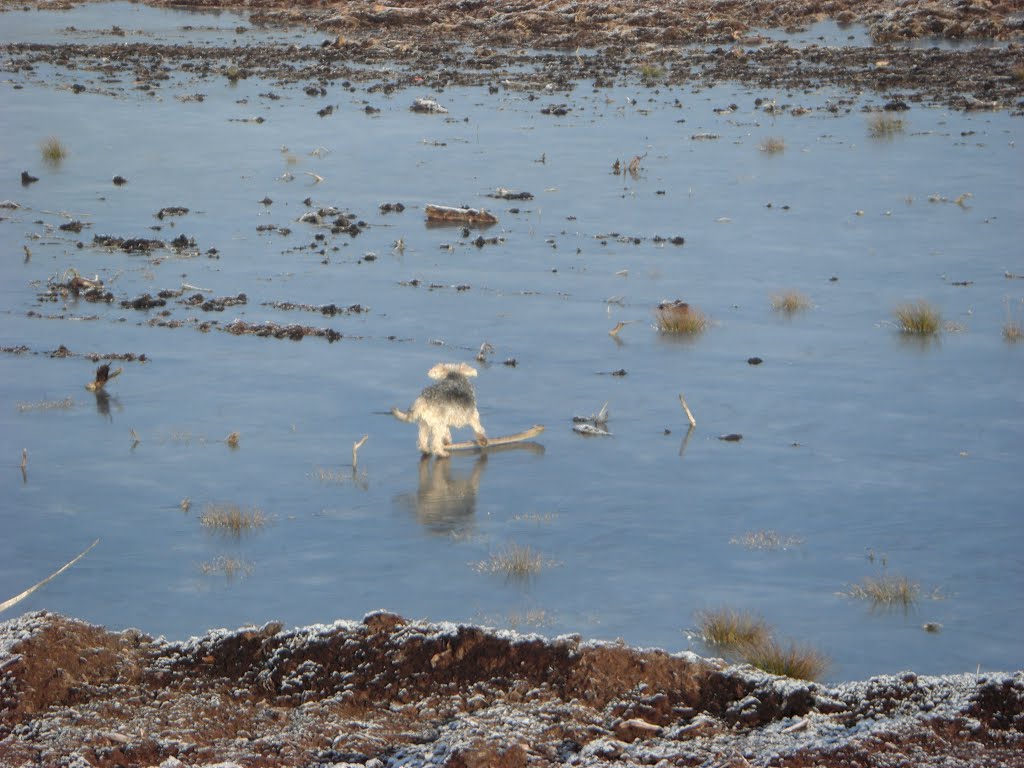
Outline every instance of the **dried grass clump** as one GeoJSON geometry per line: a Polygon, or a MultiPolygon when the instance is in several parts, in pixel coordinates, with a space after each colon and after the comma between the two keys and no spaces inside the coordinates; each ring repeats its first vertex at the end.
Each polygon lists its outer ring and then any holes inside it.
{"type": "Polygon", "coordinates": [[[810,299],[805,295],[798,291],[794,290],[787,290],[782,292],[772,295],[771,300],[773,310],[790,314],[809,309],[811,305],[810,299]]]}
{"type": "Polygon", "coordinates": [[[777,154],[785,151],[785,140],[781,137],[767,137],[761,142],[759,150],[768,154],[777,154]]]}
{"type": "Polygon", "coordinates": [[[706,330],[710,323],[708,317],[700,310],[685,302],[677,300],[660,302],[655,311],[656,325],[659,331],[666,333],[690,335],[697,335],[706,330]]]}
{"type": "Polygon", "coordinates": [[[67,157],[69,153],[66,145],[57,136],[50,136],[40,141],[40,149],[42,158],[44,162],[50,165],[57,165],[67,157]]]}
{"type": "Polygon", "coordinates": [[[938,333],[942,324],[941,312],[924,299],[899,305],[894,311],[897,324],[902,333],[920,336],[930,336],[938,333]]]}
{"type": "Polygon", "coordinates": [[[1007,341],[1014,342],[1020,341],[1024,335],[1024,328],[1022,328],[1021,324],[1015,321],[1009,320],[1004,325],[1002,331],[1003,338],[1007,341]]]}
{"type": "Polygon", "coordinates": [[[200,518],[200,522],[204,527],[238,536],[246,532],[263,527],[267,522],[266,517],[262,511],[256,508],[250,509],[244,509],[236,504],[212,504],[207,504],[200,518]]]}
{"type": "Polygon", "coordinates": [[[730,656],[736,660],[748,663],[768,673],[806,680],[817,680],[824,674],[829,665],[829,659],[823,654],[814,648],[791,641],[783,643],[774,639],[772,628],[761,618],[748,612],[737,611],[730,609],[720,609],[712,611],[697,612],[698,633],[707,645],[730,656]]]}
{"type": "Polygon", "coordinates": [[[748,663],[768,673],[798,679],[811,681],[820,679],[829,668],[829,659],[819,651],[811,646],[799,644],[793,641],[783,643],[770,639],[742,649],[743,656],[748,663]]]}
{"type": "Polygon", "coordinates": [[[891,138],[896,135],[903,133],[905,127],[903,119],[883,114],[877,114],[870,119],[868,125],[869,135],[873,138],[891,138]]]}
{"type": "Polygon", "coordinates": [[[529,546],[512,543],[499,552],[493,554],[486,560],[474,564],[476,571],[490,573],[503,573],[510,578],[519,579],[525,579],[537,574],[548,564],[543,557],[529,546]]]}
{"type": "Polygon", "coordinates": [[[852,585],[846,594],[851,597],[870,601],[873,605],[889,607],[896,606],[909,607],[916,602],[920,594],[920,584],[912,581],[905,576],[885,574],[878,577],[866,577],[861,583],[852,585]]]}
{"type": "Polygon", "coordinates": [[[771,630],[767,623],[760,617],[748,612],[737,611],[732,609],[716,609],[697,613],[698,631],[705,643],[723,651],[738,651],[742,648],[765,642],[770,638],[771,630]]]}

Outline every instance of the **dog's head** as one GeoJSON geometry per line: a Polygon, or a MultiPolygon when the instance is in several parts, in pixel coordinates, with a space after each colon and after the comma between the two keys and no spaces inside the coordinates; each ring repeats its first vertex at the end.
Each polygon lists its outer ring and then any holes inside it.
{"type": "Polygon", "coordinates": [[[429,370],[427,374],[430,378],[437,380],[441,380],[452,374],[460,375],[468,377],[475,377],[479,374],[475,368],[465,363],[438,363],[429,370]]]}

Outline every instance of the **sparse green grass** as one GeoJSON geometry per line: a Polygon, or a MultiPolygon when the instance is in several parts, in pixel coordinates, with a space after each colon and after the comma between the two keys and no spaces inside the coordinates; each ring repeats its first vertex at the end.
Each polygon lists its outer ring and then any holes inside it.
{"type": "Polygon", "coordinates": [[[902,333],[919,336],[930,336],[938,333],[942,324],[941,312],[924,299],[899,305],[894,311],[897,324],[902,333]]]}
{"type": "Polygon", "coordinates": [[[802,293],[796,290],[787,290],[770,296],[773,310],[789,314],[793,314],[810,308],[811,304],[810,299],[802,293]]]}
{"type": "Polygon", "coordinates": [[[754,646],[765,642],[770,638],[771,629],[762,618],[751,613],[738,611],[731,609],[718,609],[697,612],[698,631],[705,643],[723,651],[738,651],[749,646],[754,646]]]}
{"type": "Polygon", "coordinates": [[[748,663],[768,673],[804,680],[812,681],[820,679],[829,668],[829,659],[814,647],[794,642],[782,643],[773,639],[768,639],[742,648],[742,655],[748,663]]]}
{"type": "Polygon", "coordinates": [[[674,334],[697,335],[703,332],[710,324],[708,317],[700,310],[688,303],[677,300],[663,302],[658,305],[655,311],[656,325],[660,332],[674,334]]]}
{"type": "Polygon", "coordinates": [[[652,84],[660,80],[664,77],[665,73],[664,69],[657,64],[649,63],[644,63],[639,68],[639,73],[641,78],[645,84],[652,84]]]}
{"type": "Polygon", "coordinates": [[[33,403],[19,403],[16,409],[20,412],[58,410],[67,410],[74,407],[74,401],[70,396],[62,400],[45,400],[33,403]]]}
{"type": "Polygon", "coordinates": [[[505,573],[509,578],[520,579],[526,579],[537,574],[549,563],[528,545],[520,545],[516,543],[511,543],[502,550],[493,554],[486,560],[474,564],[474,568],[479,572],[492,573],[505,573]]]}
{"type": "Polygon", "coordinates": [[[920,594],[921,589],[919,584],[906,577],[892,574],[884,574],[878,577],[867,577],[858,584],[851,585],[846,594],[851,597],[870,601],[873,605],[886,607],[901,606],[907,609],[916,602],[920,594]]]}
{"type": "Polygon", "coordinates": [[[237,577],[242,577],[250,575],[253,570],[253,565],[249,562],[234,558],[223,556],[219,556],[213,560],[203,563],[199,566],[202,573],[206,575],[211,575],[222,574],[230,581],[237,577]]]}
{"type": "Polygon", "coordinates": [[[267,522],[266,515],[259,509],[244,509],[236,504],[212,504],[207,504],[200,518],[200,522],[204,527],[238,536],[246,532],[263,527],[267,522]]]}
{"type": "Polygon", "coordinates": [[[768,154],[777,154],[785,151],[785,140],[781,137],[767,137],[761,142],[759,150],[768,154]]]}
{"type": "Polygon", "coordinates": [[[59,165],[68,155],[68,150],[66,145],[56,136],[49,136],[40,142],[40,149],[42,158],[44,162],[50,165],[59,165]]]}
{"type": "Polygon", "coordinates": [[[869,135],[873,138],[889,138],[904,132],[904,121],[900,118],[895,117],[883,114],[877,114],[869,119],[868,125],[869,135]]]}
{"type": "Polygon", "coordinates": [[[802,545],[805,539],[795,536],[783,536],[772,529],[746,532],[740,537],[735,537],[730,540],[730,544],[738,544],[752,550],[783,550],[802,545]]]}

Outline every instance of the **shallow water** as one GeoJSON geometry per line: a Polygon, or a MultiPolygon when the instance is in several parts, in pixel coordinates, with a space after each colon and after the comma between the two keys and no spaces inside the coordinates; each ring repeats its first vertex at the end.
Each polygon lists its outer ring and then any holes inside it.
{"type": "MultiPolygon", "coordinates": [[[[725,86],[709,90],[620,88],[540,94],[453,88],[437,94],[400,91],[391,96],[329,85],[327,98],[307,97],[300,86],[173,76],[153,94],[135,92],[128,82],[97,85],[86,72],[35,70],[0,77],[0,197],[23,207],[0,211],[0,347],[29,346],[30,354],[0,354],[0,495],[0,599],[15,595],[100,538],[88,557],[6,614],[42,608],[176,638],[214,627],[273,620],[302,625],[387,608],[412,617],[479,622],[703,652],[687,635],[697,610],[726,606],[757,611],[784,637],[809,641],[832,657],[831,680],[914,668],[919,674],[1019,667],[1024,617],[1019,465],[1024,444],[1024,348],[1001,337],[1006,316],[1024,317],[1021,251],[1019,118],[915,106],[893,140],[871,140],[861,108],[887,99],[865,94],[834,115],[823,108],[850,94],[828,90],[791,94],[725,86]],[[438,360],[472,360],[483,341],[495,347],[476,382],[483,422],[492,436],[546,424],[535,445],[421,466],[413,429],[385,414],[412,401],[438,360]],[[119,300],[191,284],[209,298],[247,294],[248,304],[210,313],[169,300],[169,316],[82,301],[38,302],[47,280],[71,268],[102,279],[119,300]],[[923,597],[910,610],[879,610],[837,593],[884,571],[921,584],[923,597]],[[902,338],[891,322],[893,307],[916,297],[931,300],[956,328],[925,344],[902,338]],[[344,338],[292,341],[196,330],[197,322],[236,320],[335,328],[344,338]],[[696,341],[678,341],[652,329],[654,305],[678,297],[706,311],[714,325],[696,341]],[[84,390],[96,363],[47,355],[62,344],[75,353],[145,353],[148,363],[125,362],[105,401],[84,390]],[[501,221],[485,232],[425,227],[422,207],[430,203],[486,205],[501,221]],[[171,239],[182,233],[196,239],[196,254],[127,255],[91,245],[94,234],[171,239]],[[213,534],[199,523],[207,504],[260,508],[270,524],[236,538],[213,534]],[[369,225],[355,239],[297,221],[306,199],[350,211],[369,225]],[[544,558],[541,572],[524,582],[477,568],[515,543],[544,558]],[[612,438],[584,438],[571,431],[571,416],[595,413],[607,400],[612,438]],[[770,294],[790,288],[805,292],[814,306],[789,318],[771,310],[770,294]],[[803,541],[784,550],[748,549],[736,540],[763,529],[803,541]],[[270,302],[369,306],[368,313],[334,316],[265,306],[270,302]],[[71,151],[57,168],[41,163],[37,142],[53,132],[71,151]],[[768,115],[754,106],[755,97],[810,109],[804,116],[768,115]],[[415,96],[434,96],[451,110],[448,116],[412,114],[415,96]],[[230,578],[200,568],[222,555],[251,568],[230,578]],[[612,162],[643,154],[639,178],[611,174],[612,162]],[[531,191],[535,200],[508,202],[485,197],[497,187],[531,191]],[[766,155],[758,145],[771,135],[785,138],[785,152],[766,155]],[[679,392],[694,410],[698,426],[688,435],[679,392]],[[56,229],[71,218],[88,224],[78,236],[56,229]],[[353,476],[350,446],[368,434],[353,476]],[[187,206],[185,216],[155,218],[164,206],[187,206]],[[542,106],[570,105],[564,118],[540,114],[542,106]],[[403,202],[404,213],[381,214],[384,202],[403,202]],[[41,178],[26,188],[17,181],[22,169],[41,178]],[[233,430],[242,435],[235,451],[222,441],[233,430]],[[148,325],[178,318],[180,329],[148,325]],[[655,242],[680,234],[685,246],[655,242]],[[478,234],[502,242],[475,247],[478,234]],[[39,407],[71,397],[69,408],[39,407]]],[[[3,14],[5,41],[118,26],[195,42],[189,24],[232,35],[240,17],[193,15],[137,7],[139,19],[89,6],[66,13],[3,14]]],[[[300,34],[246,30],[248,42],[300,34]]]]}

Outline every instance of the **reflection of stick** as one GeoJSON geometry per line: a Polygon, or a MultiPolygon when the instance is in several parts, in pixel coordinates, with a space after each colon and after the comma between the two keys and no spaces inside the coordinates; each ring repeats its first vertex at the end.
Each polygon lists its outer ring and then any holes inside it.
{"type": "Polygon", "coordinates": [[[685,435],[681,444],[679,452],[679,456],[682,457],[684,454],[694,428],[692,424],[688,429],[685,435]]]}
{"type": "Polygon", "coordinates": [[[527,440],[540,434],[544,431],[545,427],[541,425],[536,425],[529,429],[512,435],[488,438],[487,446],[480,446],[476,441],[467,441],[450,444],[444,447],[448,450],[470,450],[494,447],[527,440]]]}
{"type": "Polygon", "coordinates": [[[685,412],[690,423],[691,427],[695,427],[696,423],[695,419],[690,409],[687,404],[685,399],[683,393],[680,393],[679,398],[681,404],[685,412]]]}
{"type": "Polygon", "coordinates": [[[85,556],[85,555],[100,542],[97,538],[92,544],[76,557],[58,570],[49,576],[15,597],[0,604],[0,613],[15,605],[19,602],[31,595],[35,591],[72,566],[85,556]]]}
{"type": "Polygon", "coordinates": [[[357,453],[360,447],[365,443],[368,438],[368,435],[364,435],[362,438],[353,444],[352,453],[352,466],[354,471],[357,467],[357,453]]]}

